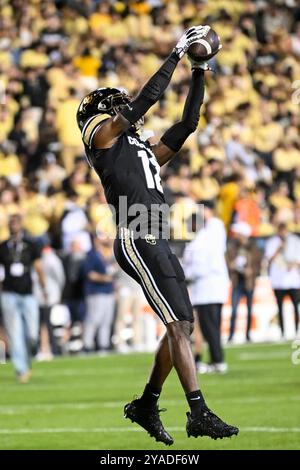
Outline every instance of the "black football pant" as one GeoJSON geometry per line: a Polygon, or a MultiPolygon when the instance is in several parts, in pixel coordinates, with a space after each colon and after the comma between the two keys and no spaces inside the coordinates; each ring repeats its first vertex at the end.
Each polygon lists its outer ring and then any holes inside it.
{"type": "Polygon", "coordinates": [[[167,240],[163,239],[156,239],[155,237],[147,235],[143,238],[134,238],[134,232],[126,228],[119,228],[117,237],[114,243],[114,251],[116,259],[121,268],[130,276],[138,282],[142,288],[146,298],[150,305],[160,318],[165,325],[174,321],[185,321],[193,322],[193,311],[186,286],[184,272],[176,256],[172,253],[167,240]]]}
{"type": "Polygon", "coordinates": [[[210,353],[211,363],[220,363],[224,362],[224,356],[223,349],[221,343],[221,316],[222,304],[207,304],[194,306],[197,313],[199,320],[200,327],[205,340],[208,344],[210,353]]]}
{"type": "Polygon", "coordinates": [[[300,289],[275,289],[274,292],[276,299],[278,307],[279,322],[282,335],[284,334],[283,310],[283,301],[286,296],[289,296],[293,304],[294,310],[295,326],[295,330],[297,334],[299,322],[299,314],[298,307],[300,300],[300,289]]]}
{"type": "Polygon", "coordinates": [[[230,325],[230,329],[229,340],[232,339],[235,332],[236,320],[237,315],[238,307],[242,298],[245,297],[247,305],[247,318],[246,335],[246,339],[250,339],[250,332],[251,328],[252,316],[253,298],[254,290],[250,290],[246,288],[245,283],[242,282],[237,284],[232,290],[232,309],[230,325]]]}

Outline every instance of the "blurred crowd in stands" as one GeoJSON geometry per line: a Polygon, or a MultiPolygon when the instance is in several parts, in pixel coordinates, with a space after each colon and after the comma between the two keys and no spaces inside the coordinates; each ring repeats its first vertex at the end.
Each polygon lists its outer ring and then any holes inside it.
{"type": "MultiPolygon", "coordinates": [[[[216,73],[207,74],[207,87],[198,130],[168,166],[161,169],[167,202],[183,206],[205,200],[214,200],[217,215],[224,223],[228,237],[235,243],[233,224],[248,224],[247,234],[260,250],[265,250],[266,240],[284,227],[290,233],[300,234],[300,6],[298,0],[207,0],[80,0],[2,0],[0,16],[0,242],[9,238],[9,217],[14,214],[21,214],[25,231],[43,246],[43,257],[57,267],[61,284],[57,303],[61,303],[61,294],[68,306],[73,324],[90,318],[90,324],[96,328],[88,303],[82,300],[91,294],[88,275],[82,285],[78,286],[78,267],[88,274],[91,250],[102,250],[110,266],[104,294],[117,298],[122,315],[117,321],[113,340],[127,345],[126,316],[130,305],[134,318],[140,309],[141,299],[136,287],[121,273],[116,284],[113,280],[117,269],[112,258],[110,243],[102,236],[101,248],[92,242],[91,235],[99,231],[105,234],[110,230],[111,220],[100,183],[85,161],[81,139],[75,117],[78,105],[84,94],[100,86],[125,87],[133,96],[167,55],[183,31],[192,24],[210,24],[220,36],[224,48],[210,64],[216,73]]],[[[146,117],[145,128],[154,132],[156,140],[181,115],[190,77],[190,67],[187,60],[182,60],[165,95],[146,117]]],[[[110,316],[110,329],[114,316],[114,298],[107,306],[110,316]]],[[[99,340],[105,350],[111,345],[105,334],[99,340]]],[[[142,342],[140,330],[136,327],[137,349],[142,342]]],[[[86,337],[87,349],[92,348],[88,331],[86,337]]]]}

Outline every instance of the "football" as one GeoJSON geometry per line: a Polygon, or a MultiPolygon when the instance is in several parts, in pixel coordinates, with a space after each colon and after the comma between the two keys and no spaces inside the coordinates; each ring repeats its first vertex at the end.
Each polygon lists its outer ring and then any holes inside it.
{"type": "Polygon", "coordinates": [[[187,52],[192,59],[196,61],[204,61],[208,60],[214,56],[219,50],[221,46],[220,38],[214,30],[211,27],[206,34],[200,39],[196,43],[191,44],[187,52]]]}

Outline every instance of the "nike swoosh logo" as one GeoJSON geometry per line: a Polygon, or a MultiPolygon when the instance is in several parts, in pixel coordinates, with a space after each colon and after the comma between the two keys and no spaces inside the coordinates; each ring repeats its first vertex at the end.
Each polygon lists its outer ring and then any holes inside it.
{"type": "Polygon", "coordinates": [[[152,393],[155,397],[159,397],[159,394],[152,393]]]}
{"type": "Polygon", "coordinates": [[[195,398],[190,398],[190,400],[199,400],[201,398],[199,397],[195,398]]]}

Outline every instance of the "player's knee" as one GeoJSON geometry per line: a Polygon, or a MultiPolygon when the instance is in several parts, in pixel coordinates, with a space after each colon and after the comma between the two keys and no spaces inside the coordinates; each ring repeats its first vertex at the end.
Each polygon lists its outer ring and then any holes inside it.
{"type": "Polygon", "coordinates": [[[177,340],[178,340],[183,337],[189,338],[192,332],[193,325],[194,324],[189,321],[185,320],[181,321],[176,321],[172,322],[167,325],[167,330],[168,334],[172,339],[177,340]]]}

